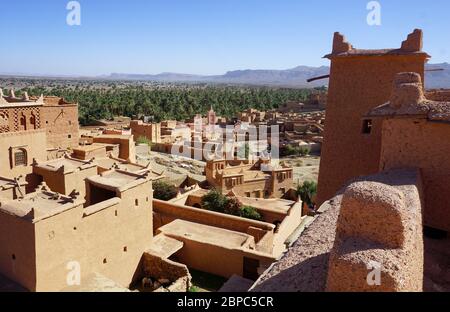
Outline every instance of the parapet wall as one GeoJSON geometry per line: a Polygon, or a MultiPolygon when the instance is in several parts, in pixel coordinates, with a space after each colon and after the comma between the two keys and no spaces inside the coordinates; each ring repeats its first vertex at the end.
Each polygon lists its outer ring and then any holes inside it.
{"type": "Polygon", "coordinates": [[[424,258],[422,227],[422,185],[420,171],[413,169],[396,169],[361,178],[340,191],[338,195],[325,203],[319,210],[320,214],[286,253],[262,275],[251,289],[257,292],[312,292],[335,291],[422,291],[424,258]],[[376,283],[377,271],[376,263],[380,264],[380,285],[366,283],[369,280],[376,283]]]}
{"type": "Polygon", "coordinates": [[[422,189],[419,171],[406,173],[398,172],[400,179],[408,179],[401,181],[375,177],[366,181],[353,183],[345,189],[338,218],[334,245],[330,253],[327,287],[327,291],[423,291],[423,276],[424,258],[422,228],[422,206],[421,197],[422,189]]]}

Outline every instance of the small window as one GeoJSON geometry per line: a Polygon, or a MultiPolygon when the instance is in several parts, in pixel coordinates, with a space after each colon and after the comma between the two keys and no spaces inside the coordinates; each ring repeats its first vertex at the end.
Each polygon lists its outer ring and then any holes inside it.
{"type": "Polygon", "coordinates": [[[118,215],[118,211],[116,209],[115,211],[115,217],[119,216],[118,215]]]}
{"type": "Polygon", "coordinates": [[[124,252],[127,252],[127,247],[126,245],[123,249],[124,252]]]}
{"type": "Polygon", "coordinates": [[[68,137],[70,139],[73,137],[69,134],[68,137]]]}
{"type": "Polygon", "coordinates": [[[23,149],[19,149],[14,152],[14,162],[15,166],[26,166],[27,164],[27,158],[26,151],[23,149]]]}
{"type": "Polygon", "coordinates": [[[138,206],[139,204],[139,202],[137,198],[135,201],[135,206],[138,206]]]}
{"type": "Polygon", "coordinates": [[[103,260],[103,264],[107,264],[107,259],[105,257],[103,260]]]}
{"type": "Polygon", "coordinates": [[[372,120],[368,119],[366,120],[364,120],[363,123],[362,133],[365,134],[370,134],[372,130],[372,120]]]}

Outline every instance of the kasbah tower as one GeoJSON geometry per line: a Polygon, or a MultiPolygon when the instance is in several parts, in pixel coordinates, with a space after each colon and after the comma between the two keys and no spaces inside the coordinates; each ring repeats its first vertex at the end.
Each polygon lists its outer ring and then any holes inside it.
{"type": "Polygon", "coordinates": [[[419,73],[424,80],[425,63],[431,57],[422,51],[423,39],[422,31],[416,29],[402,44],[400,49],[372,50],[363,50],[353,48],[340,33],[335,33],[332,53],[324,57],[331,60],[331,67],[328,100],[326,114],[324,140],[320,167],[318,191],[318,204],[320,205],[331,198],[347,183],[356,177],[368,175],[379,172],[381,145],[381,120],[373,120],[364,118],[369,111],[390,99],[393,81],[396,74],[403,72],[412,72],[419,73]]]}

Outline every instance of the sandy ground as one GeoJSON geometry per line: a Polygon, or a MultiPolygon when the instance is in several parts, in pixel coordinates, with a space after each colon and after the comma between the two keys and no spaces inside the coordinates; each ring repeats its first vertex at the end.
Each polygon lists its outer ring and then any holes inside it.
{"type": "Polygon", "coordinates": [[[160,172],[164,171],[164,174],[167,180],[172,181],[177,181],[184,178],[188,175],[197,180],[202,181],[206,179],[204,175],[204,168],[207,163],[178,156],[177,156],[156,152],[151,152],[148,154],[138,154],[138,163],[146,165],[150,162],[153,170],[160,172]]]}
{"type": "Polygon", "coordinates": [[[294,171],[294,186],[301,184],[306,181],[313,181],[317,183],[318,179],[320,160],[320,156],[307,156],[305,157],[295,157],[283,158],[280,162],[285,164],[285,165],[293,167],[294,171]]]}
{"type": "MultiPolygon", "coordinates": [[[[188,175],[195,179],[201,181],[205,180],[204,172],[205,162],[190,159],[157,152],[151,152],[147,155],[138,154],[138,162],[145,165],[150,161],[153,169],[158,172],[165,171],[165,175],[169,181],[177,181],[187,176],[188,175]]],[[[305,181],[318,181],[318,176],[320,160],[320,157],[316,156],[307,156],[305,157],[290,157],[281,159],[280,163],[294,168],[294,188],[300,183],[301,184],[305,181]]]]}

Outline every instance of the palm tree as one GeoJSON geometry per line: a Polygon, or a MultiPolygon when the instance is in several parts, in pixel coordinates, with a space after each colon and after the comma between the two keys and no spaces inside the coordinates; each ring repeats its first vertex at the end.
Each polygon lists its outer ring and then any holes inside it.
{"type": "Polygon", "coordinates": [[[300,197],[303,202],[304,203],[305,203],[310,207],[312,207],[314,203],[313,202],[313,198],[317,193],[317,183],[312,181],[305,181],[300,187],[300,184],[297,188],[296,194],[300,197]]]}

